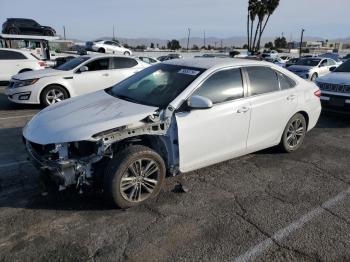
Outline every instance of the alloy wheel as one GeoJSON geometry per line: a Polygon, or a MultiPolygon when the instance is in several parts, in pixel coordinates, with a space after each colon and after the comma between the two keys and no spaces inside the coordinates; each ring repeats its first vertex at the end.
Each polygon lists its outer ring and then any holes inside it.
{"type": "Polygon", "coordinates": [[[157,185],[159,181],[160,177],[160,169],[157,163],[153,160],[145,158],[137,160],[128,166],[128,167],[121,178],[120,183],[120,191],[123,198],[128,201],[133,202],[141,202],[150,197],[157,185]]]}
{"type": "Polygon", "coordinates": [[[65,95],[64,94],[61,90],[56,89],[52,89],[48,91],[45,98],[48,105],[54,104],[61,101],[65,99],[65,95]]]}
{"type": "Polygon", "coordinates": [[[305,131],[305,129],[303,123],[300,119],[295,119],[295,120],[291,122],[288,128],[286,136],[287,140],[287,143],[290,148],[294,148],[298,146],[304,135],[305,131]]]}

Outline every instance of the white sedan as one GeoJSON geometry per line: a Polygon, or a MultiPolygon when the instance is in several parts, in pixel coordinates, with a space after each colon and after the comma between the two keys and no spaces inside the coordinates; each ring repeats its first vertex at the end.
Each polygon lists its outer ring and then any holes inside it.
{"type": "Polygon", "coordinates": [[[323,76],[329,73],[331,67],[337,67],[338,65],[336,61],[330,58],[314,57],[310,57],[312,58],[303,58],[298,60],[296,64],[289,67],[288,66],[288,70],[294,73],[300,77],[304,79],[309,80],[313,82],[319,77],[323,76]]]}
{"type": "Polygon", "coordinates": [[[143,62],[138,59],[130,57],[109,55],[87,55],[85,56],[77,57],[54,69],[48,69],[23,73],[13,76],[8,87],[6,88],[5,93],[10,101],[25,104],[40,104],[47,106],[68,98],[77,96],[89,93],[109,87],[121,81],[139,71],[149,66],[149,64],[143,62]]]}
{"type": "Polygon", "coordinates": [[[35,55],[28,51],[15,49],[5,48],[0,48],[0,81],[9,81],[13,75],[24,72],[29,71],[44,69],[45,67],[45,62],[41,61],[35,55]]]}
{"type": "Polygon", "coordinates": [[[131,55],[132,53],[132,51],[131,50],[124,47],[122,45],[115,41],[107,40],[98,40],[100,41],[93,42],[92,49],[94,51],[102,53],[122,54],[127,55],[131,55]]]}
{"type": "Polygon", "coordinates": [[[154,65],[134,75],[111,88],[51,106],[38,113],[24,128],[23,135],[29,155],[35,163],[47,171],[47,178],[55,181],[62,189],[69,186],[81,188],[85,185],[91,185],[95,181],[103,181],[104,191],[116,205],[125,208],[136,205],[156,195],[160,190],[166,174],[176,175],[182,172],[187,172],[270,147],[278,145],[286,152],[293,152],[300,148],[306,135],[317,123],[321,110],[320,91],[314,83],[305,81],[286,70],[270,63],[235,59],[198,59],[194,58],[168,61],[154,65]]]}

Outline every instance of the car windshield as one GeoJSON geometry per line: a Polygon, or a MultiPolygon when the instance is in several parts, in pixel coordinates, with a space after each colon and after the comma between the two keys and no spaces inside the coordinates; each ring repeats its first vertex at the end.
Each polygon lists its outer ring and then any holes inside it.
{"type": "Polygon", "coordinates": [[[300,59],[296,64],[296,65],[311,66],[317,66],[320,62],[322,60],[318,59],[312,59],[309,58],[305,59],[300,59]]]}
{"type": "Polygon", "coordinates": [[[153,66],[149,67],[106,90],[110,94],[121,99],[141,104],[163,108],[167,106],[201,74],[205,71],[205,69],[188,67],[176,65],[158,64],[153,66]]]}
{"type": "Polygon", "coordinates": [[[350,60],[348,60],[342,64],[333,71],[335,72],[350,72],[350,60]]]}
{"type": "Polygon", "coordinates": [[[72,59],[65,63],[61,65],[56,68],[57,70],[68,71],[72,70],[81,64],[91,58],[89,57],[79,57],[72,59]]]}

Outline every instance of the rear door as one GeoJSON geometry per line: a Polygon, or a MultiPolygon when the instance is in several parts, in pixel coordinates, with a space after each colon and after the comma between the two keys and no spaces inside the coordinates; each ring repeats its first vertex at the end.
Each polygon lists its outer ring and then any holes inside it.
{"type": "Polygon", "coordinates": [[[104,57],[102,58],[97,58],[84,64],[83,65],[88,67],[88,71],[82,72],[81,73],[77,72],[75,73],[73,78],[74,86],[74,94],[79,95],[84,94],[104,89],[111,86],[111,82],[110,70],[111,66],[109,57],[104,57]]]}
{"type": "Polygon", "coordinates": [[[22,53],[10,50],[0,50],[0,69],[1,67],[0,74],[0,81],[6,81],[10,80],[12,76],[18,74],[18,72],[26,66],[28,60],[22,53]]]}
{"type": "Polygon", "coordinates": [[[246,148],[246,144],[250,118],[250,104],[244,99],[244,87],[240,68],[230,69],[221,70],[211,75],[192,95],[199,95],[210,99],[213,103],[213,107],[208,109],[188,110],[180,110],[176,114],[176,118],[178,129],[178,133],[180,164],[180,171],[186,172],[200,168],[229,159],[245,153],[246,148]]]}
{"type": "Polygon", "coordinates": [[[251,106],[251,118],[247,145],[248,151],[255,151],[269,147],[279,143],[284,129],[287,123],[294,113],[297,107],[298,101],[298,94],[295,88],[291,88],[295,85],[294,81],[285,75],[268,67],[254,66],[245,68],[249,81],[249,99],[251,106]],[[290,81],[289,85],[286,81],[290,81]]]}
{"type": "Polygon", "coordinates": [[[112,68],[110,73],[111,79],[111,85],[113,85],[127,78],[137,72],[141,70],[143,68],[140,68],[137,60],[133,58],[125,57],[113,57],[112,60],[112,68]]]}

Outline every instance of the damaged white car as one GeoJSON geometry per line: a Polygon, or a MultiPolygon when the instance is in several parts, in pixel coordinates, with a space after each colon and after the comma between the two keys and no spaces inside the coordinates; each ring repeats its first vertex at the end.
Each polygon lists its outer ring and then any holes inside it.
{"type": "Polygon", "coordinates": [[[269,63],[235,59],[215,59],[194,59],[172,60],[152,66],[105,90],[67,100],[49,107],[38,113],[25,127],[23,131],[24,140],[30,156],[35,164],[42,170],[43,178],[55,181],[61,188],[73,186],[81,189],[89,185],[102,186],[104,191],[119,207],[126,208],[140,203],[158,194],[166,175],[174,176],[182,172],[187,172],[266,148],[279,145],[287,152],[295,151],[302,145],[306,132],[314,127],[319,117],[321,109],[319,98],[320,92],[314,83],[308,82],[281,68],[269,63]]]}

